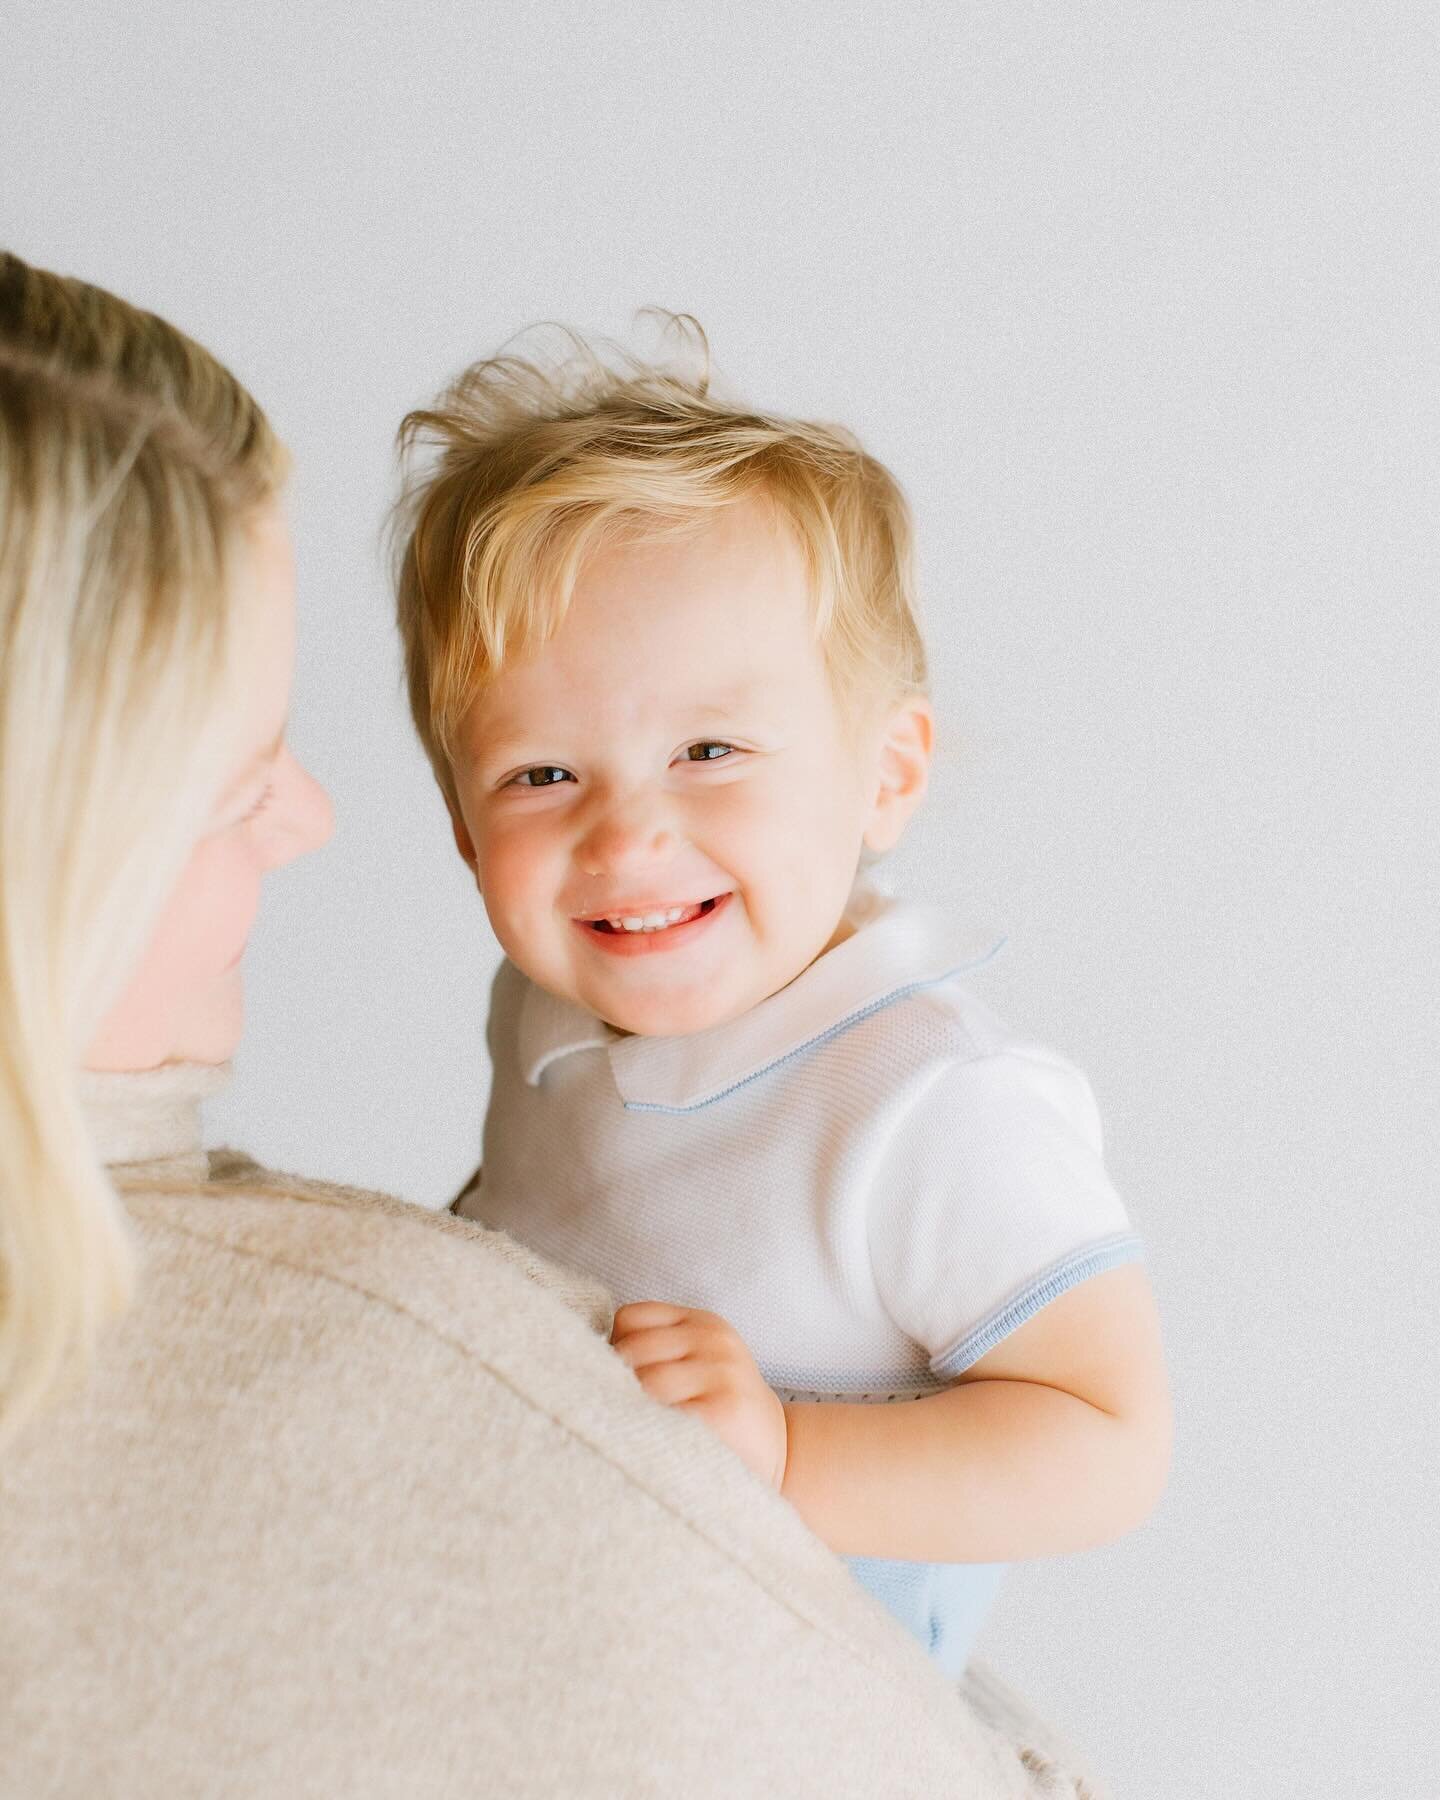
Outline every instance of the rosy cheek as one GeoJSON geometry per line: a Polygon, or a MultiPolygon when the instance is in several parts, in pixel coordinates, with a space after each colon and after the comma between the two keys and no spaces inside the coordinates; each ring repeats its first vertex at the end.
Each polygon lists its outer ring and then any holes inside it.
{"type": "Polygon", "coordinates": [[[541,898],[553,856],[549,837],[531,820],[524,829],[515,827],[494,833],[487,843],[480,867],[482,889],[488,898],[503,909],[532,906],[541,898]]]}

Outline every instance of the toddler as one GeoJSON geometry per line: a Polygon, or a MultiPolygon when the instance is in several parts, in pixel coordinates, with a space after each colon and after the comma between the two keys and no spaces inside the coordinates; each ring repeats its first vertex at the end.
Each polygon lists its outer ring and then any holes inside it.
{"type": "Polygon", "coordinates": [[[1135,1236],[1102,1165],[1099,1124],[1088,1084],[1067,1061],[1007,1028],[963,979],[992,953],[936,907],[885,897],[864,872],[898,840],[924,793],[933,740],[904,501],[892,477],[843,430],[747,412],[713,398],[705,378],[572,344],[573,356],[547,366],[510,355],[476,365],[402,436],[439,452],[409,490],[400,562],[400,616],[413,712],[505,960],[496,979],[487,1035],[494,1073],[481,1166],[456,1208],[604,1281],[619,1301],[612,1342],[654,1398],[694,1413],[784,1497],[948,1670],[960,1671],[1006,1561],[1100,1544],[1139,1523],[1158,1498],[1168,1454],[1168,1402],[1154,1311],[1135,1236]]]}

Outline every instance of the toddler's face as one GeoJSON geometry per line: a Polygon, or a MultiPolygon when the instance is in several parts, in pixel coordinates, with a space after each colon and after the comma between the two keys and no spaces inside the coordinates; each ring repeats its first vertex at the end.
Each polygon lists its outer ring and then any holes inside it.
{"type": "Polygon", "coordinates": [[[461,813],[455,831],[503,950],[531,979],[627,1032],[668,1035],[693,1032],[732,1018],[790,982],[837,938],[866,832],[891,842],[883,798],[881,730],[861,731],[838,704],[811,622],[803,553],[788,531],[759,503],[734,506],[680,541],[616,544],[584,565],[565,622],[535,657],[506,668],[475,702],[463,724],[456,767],[461,813]]]}

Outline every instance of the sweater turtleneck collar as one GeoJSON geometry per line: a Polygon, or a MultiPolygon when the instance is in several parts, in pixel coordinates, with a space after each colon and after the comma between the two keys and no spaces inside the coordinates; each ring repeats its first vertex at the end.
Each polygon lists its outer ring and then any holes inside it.
{"type": "Polygon", "coordinates": [[[204,1177],[209,1166],[203,1147],[201,1110],[202,1102],[219,1092],[230,1079],[230,1064],[175,1063],[140,1072],[81,1072],[79,1092],[97,1151],[104,1162],[130,1170],[143,1166],[147,1172],[204,1177]]]}

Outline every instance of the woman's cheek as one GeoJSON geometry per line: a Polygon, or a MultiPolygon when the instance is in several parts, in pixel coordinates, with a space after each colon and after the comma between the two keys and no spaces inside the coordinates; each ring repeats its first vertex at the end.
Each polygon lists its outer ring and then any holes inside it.
{"type": "Polygon", "coordinates": [[[191,890],[186,896],[186,914],[192,925],[186,955],[193,976],[199,983],[229,971],[242,957],[259,908],[261,870],[248,845],[236,834],[227,834],[207,842],[197,853],[190,874],[191,890]]]}
{"type": "Polygon", "coordinates": [[[143,955],[126,988],[105,1019],[87,1053],[97,1068],[140,1069],[176,1059],[219,1061],[232,1052],[240,1021],[240,962],[258,904],[259,876],[255,860],[222,835],[198,844],[160,916],[143,955]]]}

